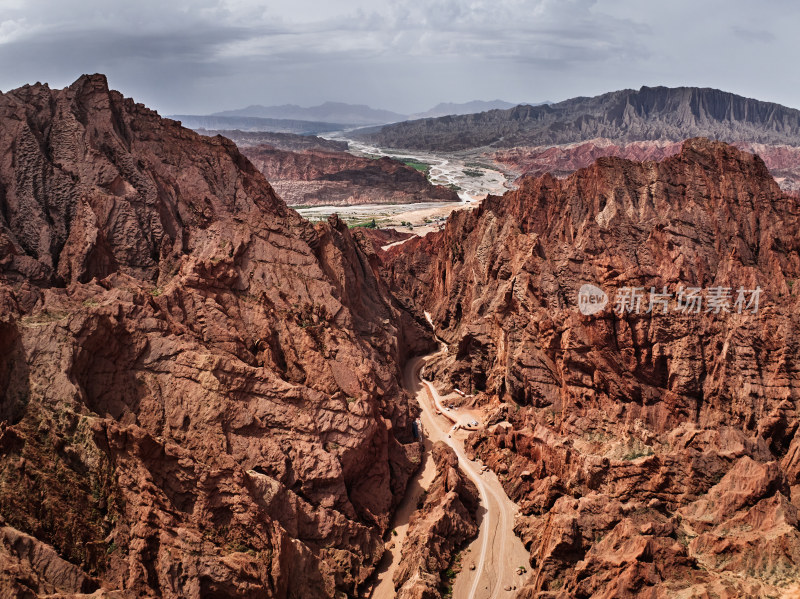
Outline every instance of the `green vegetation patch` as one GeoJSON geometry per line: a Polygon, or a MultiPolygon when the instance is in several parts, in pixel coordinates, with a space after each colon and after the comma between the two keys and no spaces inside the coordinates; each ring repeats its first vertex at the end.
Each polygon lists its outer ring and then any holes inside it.
{"type": "Polygon", "coordinates": [[[67,317],[69,313],[58,311],[48,311],[46,310],[39,313],[25,316],[21,319],[22,326],[40,326],[59,321],[67,317]]]}
{"type": "Polygon", "coordinates": [[[465,167],[473,169],[479,169],[496,170],[495,166],[484,164],[486,163],[474,162],[466,162],[465,167]]]}
{"type": "Polygon", "coordinates": [[[375,218],[371,218],[373,219],[366,221],[348,222],[348,228],[352,229],[356,228],[360,228],[377,229],[378,227],[377,223],[375,218]]]}
{"type": "Polygon", "coordinates": [[[421,161],[410,159],[396,159],[404,164],[421,172],[427,176],[430,171],[432,165],[421,161]]]}

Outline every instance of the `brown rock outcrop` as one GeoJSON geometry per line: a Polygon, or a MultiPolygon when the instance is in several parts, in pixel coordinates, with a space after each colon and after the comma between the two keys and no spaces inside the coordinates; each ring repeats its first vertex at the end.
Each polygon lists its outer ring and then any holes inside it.
{"type": "Polygon", "coordinates": [[[395,229],[385,229],[361,227],[355,227],[356,231],[362,233],[372,244],[372,246],[379,255],[382,247],[388,245],[407,240],[415,235],[410,232],[399,231],[395,229]]]}
{"type": "Polygon", "coordinates": [[[796,567],[798,486],[798,403],[800,399],[800,289],[800,199],[781,191],[761,159],[724,144],[695,138],[684,143],[680,153],[655,164],[606,157],[562,180],[548,175],[522,180],[519,190],[488,199],[472,212],[453,213],[442,232],[411,240],[383,254],[388,281],[407,304],[429,312],[451,351],[430,367],[443,385],[473,390],[495,409],[488,428],[473,435],[468,444],[497,474],[523,513],[515,528],[531,549],[532,581],[520,596],[584,597],[773,596],[800,582],[796,567]],[[647,310],[648,291],[665,287],[674,295],[679,287],[732,288],[731,308],[738,287],[763,289],[758,313],[687,313],[676,311],[647,310]],[[589,282],[608,292],[609,304],[597,314],[585,316],[577,310],[578,289],[589,282]],[[644,288],[645,302],[638,313],[615,310],[615,292],[628,287],[644,288]]]}
{"type": "Polygon", "coordinates": [[[5,521],[0,546],[0,588],[16,597],[95,590],[118,597],[331,597],[357,593],[383,552],[382,536],[421,450],[411,431],[412,412],[398,370],[406,355],[426,349],[427,335],[398,305],[375,274],[378,264],[370,244],[335,218],[314,227],[287,208],[261,175],[228,139],[202,137],[108,89],[103,76],[84,76],[64,91],[29,85],[0,96],[0,514],[5,521]]]}
{"type": "Polygon", "coordinates": [[[312,150],[338,152],[346,152],[349,146],[348,142],[326,139],[313,135],[305,135],[286,133],[262,131],[216,130],[196,129],[199,134],[210,136],[221,135],[235,142],[240,149],[248,147],[267,145],[280,150],[285,150],[294,152],[299,151],[312,150]]]}
{"type": "Polygon", "coordinates": [[[559,102],[539,105],[520,105],[504,110],[490,110],[478,113],[406,121],[352,132],[352,136],[384,147],[423,150],[443,153],[480,150],[487,148],[544,147],[578,143],[604,138],[620,143],[647,141],[666,141],[678,142],[688,138],[705,137],[730,143],[739,141],[800,147],[800,110],[737,95],[717,89],[690,87],[644,87],[638,90],[628,89],[611,92],[593,97],[576,97],[559,102]]]}
{"type": "MultiPolygon", "coordinates": [[[[583,143],[544,147],[519,147],[495,152],[491,158],[521,174],[525,177],[536,177],[548,173],[558,177],[562,177],[589,166],[599,158],[612,156],[640,162],[649,161],[660,161],[681,151],[682,142],[645,141],[628,143],[617,143],[609,139],[598,139],[583,143]]],[[[739,142],[731,144],[744,151],[759,154],[782,189],[789,191],[800,191],[800,148],[786,145],[774,145],[744,142],[739,142]]]]}
{"type": "Polygon", "coordinates": [[[437,470],[437,474],[424,498],[422,506],[412,515],[407,536],[401,549],[402,559],[393,577],[398,599],[437,599],[441,597],[441,589],[443,585],[442,574],[449,566],[457,549],[479,532],[474,515],[480,503],[476,486],[460,472],[456,454],[442,441],[433,444],[432,453],[437,470]]]}
{"type": "Polygon", "coordinates": [[[298,152],[280,150],[268,145],[242,148],[243,153],[253,162],[272,184],[280,196],[290,205],[327,205],[382,204],[453,201],[459,201],[457,193],[451,189],[431,184],[423,173],[398,161],[386,157],[378,159],[357,156],[344,152],[309,150],[298,152]]]}
{"type": "Polygon", "coordinates": [[[97,581],[86,575],[81,569],[58,556],[55,550],[35,538],[11,527],[3,526],[0,530],[0,562],[4,565],[0,574],[0,591],[5,598],[14,599],[55,593],[60,590],[72,593],[91,593],[99,588],[97,581]]]}

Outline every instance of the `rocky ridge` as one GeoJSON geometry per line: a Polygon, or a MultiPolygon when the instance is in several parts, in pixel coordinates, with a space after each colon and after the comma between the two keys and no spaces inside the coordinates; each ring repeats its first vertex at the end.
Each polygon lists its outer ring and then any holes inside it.
{"type": "Polygon", "coordinates": [[[432,456],[436,466],[437,474],[427,492],[422,499],[422,504],[412,516],[409,525],[409,530],[401,550],[402,559],[393,579],[398,599],[436,599],[442,597],[441,590],[446,584],[443,575],[451,563],[456,550],[479,532],[474,515],[480,504],[477,487],[459,471],[457,455],[443,442],[439,441],[432,446],[432,456]]]}
{"type": "MultiPolygon", "coordinates": [[[[536,177],[548,173],[558,177],[564,177],[581,168],[589,167],[597,158],[614,156],[639,162],[650,161],[660,161],[679,152],[683,142],[657,142],[649,141],[618,144],[608,139],[599,139],[583,143],[561,146],[539,147],[518,147],[506,150],[499,150],[491,155],[492,159],[525,177],[536,177]]],[[[784,145],[773,145],[739,142],[732,145],[744,151],[758,154],[782,189],[795,192],[800,191],[800,148],[784,145]]]]}
{"type": "Polygon", "coordinates": [[[424,202],[460,201],[455,190],[431,184],[423,173],[396,160],[386,157],[377,159],[352,155],[346,152],[337,152],[310,150],[299,152],[280,150],[268,145],[250,146],[241,150],[273,185],[275,189],[286,202],[295,206],[375,204],[401,204],[424,202]]]}
{"type": "Polygon", "coordinates": [[[549,175],[521,180],[519,190],[488,199],[473,211],[453,213],[442,232],[411,240],[382,254],[389,286],[408,304],[431,313],[439,335],[451,346],[447,356],[431,366],[442,385],[476,392],[475,402],[491,406],[490,426],[470,437],[469,448],[499,475],[509,496],[521,506],[516,530],[530,548],[532,578],[519,597],[768,597],[787,593],[799,583],[796,566],[799,543],[798,408],[800,397],[800,360],[797,280],[800,275],[800,199],[781,190],[760,158],[721,143],[695,138],[684,143],[679,153],[656,164],[605,157],[561,180],[549,175]],[[690,314],[661,310],[619,313],[613,309],[615,293],[627,287],[675,291],[681,286],[764,289],[758,313],[690,314]],[[577,310],[577,292],[584,283],[594,283],[610,295],[608,307],[587,317],[577,310]]]}
{"type": "Polygon", "coordinates": [[[111,597],[337,597],[359,593],[383,551],[382,537],[421,453],[411,431],[413,412],[398,380],[406,356],[429,349],[427,332],[402,310],[376,275],[379,261],[369,240],[334,218],[313,227],[285,205],[264,178],[228,139],[202,137],[109,89],[103,75],[84,76],[63,91],[36,84],[0,95],[0,554],[0,588],[5,598],[88,593],[111,597]]]}
{"type": "Polygon", "coordinates": [[[486,147],[497,148],[512,148],[522,146],[548,146],[577,143],[600,138],[610,139],[617,143],[627,143],[639,141],[678,141],[699,136],[725,141],[800,146],[800,111],[773,103],[760,101],[709,88],[681,87],[643,87],[639,90],[625,89],[590,98],[579,97],[552,104],[534,106],[522,105],[505,110],[495,110],[474,114],[416,120],[365,130],[354,135],[382,147],[422,150],[438,152],[454,152],[486,147]]]}
{"type": "Polygon", "coordinates": [[[253,146],[268,145],[276,149],[290,151],[315,150],[341,152],[346,152],[349,146],[348,142],[326,139],[312,135],[302,135],[290,133],[266,132],[256,132],[236,130],[208,130],[203,128],[195,130],[202,135],[211,136],[221,135],[233,141],[240,149],[253,146]]]}

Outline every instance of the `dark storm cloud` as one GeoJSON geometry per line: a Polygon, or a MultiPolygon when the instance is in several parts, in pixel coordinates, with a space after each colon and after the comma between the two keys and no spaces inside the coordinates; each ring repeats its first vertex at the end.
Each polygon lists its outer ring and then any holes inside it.
{"type": "MultiPolygon", "coordinates": [[[[8,80],[10,71],[18,77],[25,77],[27,69],[41,69],[52,73],[79,68],[85,71],[95,65],[136,69],[138,61],[155,61],[171,66],[212,64],[223,46],[252,37],[250,28],[225,18],[215,19],[213,13],[206,13],[201,2],[193,8],[176,5],[164,9],[157,3],[124,3],[71,2],[55,3],[43,2],[17,3],[0,1],[0,7],[17,4],[17,10],[6,11],[6,16],[21,15],[16,18],[0,19],[0,47],[4,64],[3,77],[8,80]],[[69,10],[63,10],[71,4],[75,5],[69,10]]],[[[261,30],[267,36],[275,31],[261,30]]]]}
{"type": "Polygon", "coordinates": [[[134,62],[141,59],[183,63],[187,61],[211,63],[219,47],[230,42],[248,37],[245,31],[233,29],[220,30],[207,29],[203,30],[171,33],[126,31],[113,33],[104,31],[82,32],[71,32],[27,40],[12,41],[3,45],[3,55],[9,54],[19,61],[35,65],[44,59],[55,67],[66,67],[81,63],[104,62],[108,64],[134,62]]]}
{"type": "Polygon", "coordinates": [[[327,99],[369,103],[401,111],[421,110],[443,100],[458,101],[499,96],[518,101],[556,99],[648,84],[692,84],[716,86],[780,101],[792,95],[786,83],[768,82],[762,65],[797,48],[785,46],[796,9],[787,0],[776,23],[765,21],[766,11],[742,2],[676,0],[667,4],[644,3],[633,0],[367,0],[298,0],[264,3],[247,0],[205,0],[165,3],[148,0],[134,3],[93,0],[0,0],[0,88],[4,89],[41,79],[62,87],[84,72],[106,72],[113,86],[165,112],[204,112],[254,103],[316,103],[327,99]]]}

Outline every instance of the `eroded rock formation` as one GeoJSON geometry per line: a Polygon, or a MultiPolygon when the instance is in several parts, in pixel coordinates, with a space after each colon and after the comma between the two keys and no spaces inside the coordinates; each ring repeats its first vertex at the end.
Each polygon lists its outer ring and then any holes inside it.
{"type": "Polygon", "coordinates": [[[480,503],[477,488],[458,468],[458,460],[455,452],[440,440],[432,446],[432,455],[438,471],[419,509],[412,515],[407,536],[401,549],[402,559],[393,577],[398,599],[439,599],[444,582],[442,575],[451,563],[455,551],[479,531],[474,517],[480,503]]]}
{"type": "MultiPolygon", "coordinates": [[[[588,167],[599,158],[613,156],[641,162],[646,161],[660,161],[679,152],[683,142],[646,141],[627,143],[616,143],[608,139],[599,139],[583,143],[549,147],[519,147],[495,152],[490,157],[507,167],[528,177],[534,177],[549,173],[558,177],[566,176],[581,168],[588,167]]],[[[781,188],[788,191],[800,191],[800,148],[786,145],[772,145],[743,142],[732,144],[742,150],[757,154],[762,158],[781,188]]]]}
{"type": "Polygon", "coordinates": [[[30,85],[0,96],[0,416],[0,589],[10,597],[100,591],[122,597],[330,597],[356,594],[383,552],[382,536],[421,451],[412,434],[409,400],[399,384],[399,364],[429,344],[425,331],[399,308],[376,274],[377,258],[361,232],[354,235],[336,218],[314,227],[287,208],[256,168],[227,139],[202,137],[110,90],[103,76],[85,76],[63,91],[30,85]]]}
{"type": "Polygon", "coordinates": [[[780,595],[798,583],[800,468],[797,406],[800,399],[800,289],[800,199],[780,190],[761,159],[721,143],[693,138],[675,155],[655,164],[606,157],[562,180],[549,176],[522,179],[519,190],[488,199],[473,211],[453,213],[442,232],[411,240],[382,254],[391,287],[417,310],[428,310],[451,351],[431,368],[442,385],[475,391],[493,409],[490,426],[470,437],[469,448],[498,473],[510,497],[521,505],[516,530],[530,547],[532,578],[520,597],[763,597],[780,595]],[[656,308],[648,313],[646,297],[651,288],[675,293],[679,287],[763,289],[758,312],[730,313],[687,313],[656,308]],[[577,309],[578,289],[588,282],[608,292],[610,303],[598,314],[585,316],[577,309]],[[615,311],[615,293],[627,287],[643,287],[646,301],[639,312],[615,311]]]}
{"type": "Polygon", "coordinates": [[[344,152],[309,150],[298,152],[281,150],[269,145],[246,147],[241,151],[262,171],[288,205],[326,205],[383,204],[450,201],[459,201],[459,196],[452,189],[431,184],[423,173],[396,160],[386,157],[378,159],[357,156],[344,152]]]}
{"type": "Polygon", "coordinates": [[[401,122],[354,132],[354,136],[385,147],[447,152],[470,150],[478,148],[512,148],[522,146],[549,146],[578,143],[601,138],[614,140],[616,144],[643,141],[678,141],[699,136],[723,141],[800,146],[800,111],[777,104],[744,97],[716,89],[692,87],[644,87],[638,90],[628,89],[611,92],[593,97],[577,97],[556,103],[540,105],[520,105],[504,110],[491,110],[474,114],[455,115],[401,122]]]}

